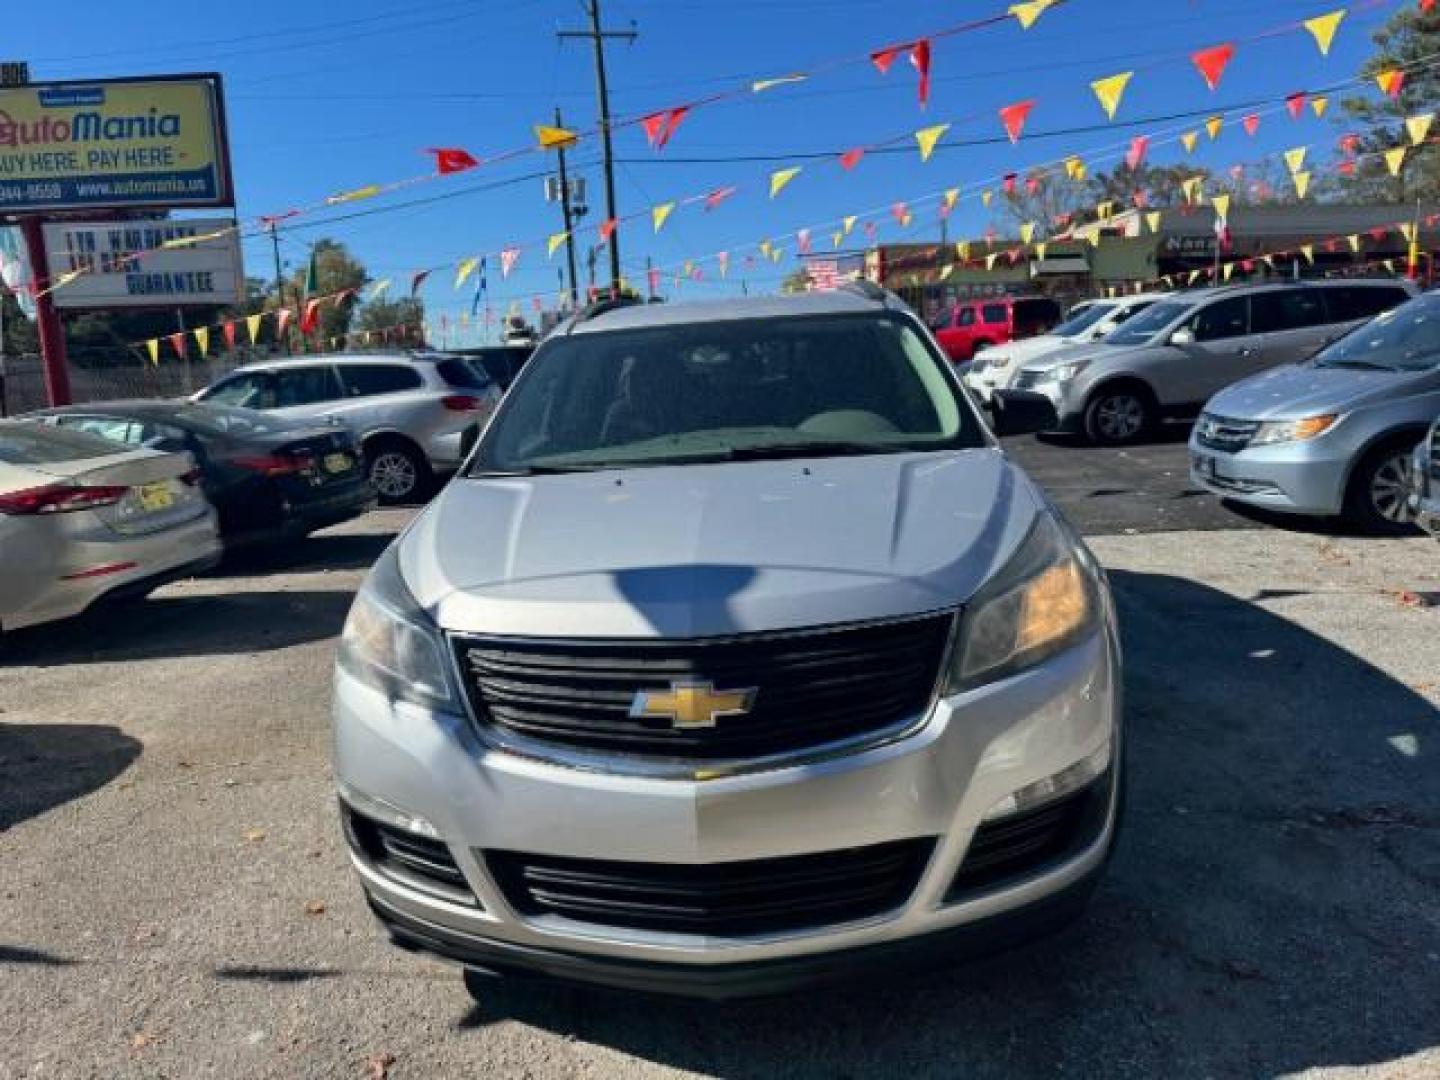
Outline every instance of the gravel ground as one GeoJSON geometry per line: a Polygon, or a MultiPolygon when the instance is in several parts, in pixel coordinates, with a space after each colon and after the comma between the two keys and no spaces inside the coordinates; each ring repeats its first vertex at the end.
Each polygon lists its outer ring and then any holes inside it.
{"type": "Polygon", "coordinates": [[[253,565],[166,589],[145,604],[14,637],[0,652],[0,1077],[350,1077],[967,1076],[1241,1077],[1287,1075],[1440,1076],[1440,605],[1440,548],[1427,540],[1344,540],[1270,530],[1101,537],[1093,545],[1112,571],[1126,639],[1132,785],[1128,820],[1113,867],[1087,918],[1062,935],[1005,957],[900,983],[875,982],[774,1001],[716,1006],[517,984],[473,1005],[454,970],[389,948],[365,911],[337,830],[328,764],[327,682],[335,635],[362,571],[404,517],[386,512],[308,542],[297,566],[253,565]]]}

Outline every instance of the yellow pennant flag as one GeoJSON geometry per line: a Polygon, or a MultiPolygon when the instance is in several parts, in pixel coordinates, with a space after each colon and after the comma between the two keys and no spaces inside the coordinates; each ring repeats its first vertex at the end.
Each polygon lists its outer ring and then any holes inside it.
{"type": "Polygon", "coordinates": [[[960,188],[953,188],[945,191],[942,204],[947,212],[953,209],[958,202],[960,195],[960,188]]]}
{"type": "Polygon", "coordinates": [[[1032,242],[1035,232],[1036,226],[1034,222],[1027,222],[1021,224],[1019,231],[1021,239],[1023,243],[1028,244],[1032,242]]]}
{"type": "Polygon", "coordinates": [[[1212,203],[1213,207],[1218,218],[1224,220],[1228,218],[1228,211],[1230,207],[1231,197],[1229,194],[1222,194],[1212,197],[1212,203]]]}
{"type": "Polygon", "coordinates": [[[1223,280],[1228,283],[1232,276],[1234,269],[1234,264],[1230,262],[1226,262],[1223,266],[1223,280]]]}
{"type": "Polygon", "coordinates": [[[751,89],[753,93],[760,93],[777,86],[805,82],[809,77],[804,74],[797,73],[789,75],[751,82],[751,89]]]}
{"type": "Polygon", "coordinates": [[[1302,199],[1306,197],[1310,183],[1311,177],[1311,173],[1307,171],[1300,171],[1292,174],[1292,179],[1297,193],[1297,197],[1302,199]]]}
{"type": "Polygon", "coordinates": [[[573,131],[567,129],[545,125],[534,125],[535,136],[540,149],[567,149],[575,145],[578,141],[578,135],[573,131]]]}
{"type": "Polygon", "coordinates": [[[1198,131],[1190,131],[1182,134],[1180,138],[1182,145],[1186,152],[1194,152],[1198,141],[1198,131]]]}
{"type": "Polygon", "coordinates": [[[971,253],[971,244],[967,241],[961,241],[956,243],[955,248],[957,254],[962,261],[969,261],[971,253]]]}
{"type": "Polygon", "coordinates": [[[1207,119],[1205,125],[1208,136],[1212,141],[1218,138],[1223,126],[1223,116],[1217,115],[1207,119]]]}
{"type": "Polygon", "coordinates": [[[1038,260],[1042,261],[1045,259],[1048,248],[1048,243],[1044,242],[1035,244],[1034,249],[1038,260]]]}
{"type": "Polygon", "coordinates": [[[1145,216],[1146,223],[1152,234],[1157,234],[1160,232],[1162,216],[1160,211],[1150,211],[1145,216]]]}
{"type": "Polygon", "coordinates": [[[246,322],[249,339],[252,345],[256,344],[258,340],[263,314],[255,314],[246,317],[246,322]]]}
{"type": "Polygon", "coordinates": [[[993,271],[995,263],[998,257],[998,253],[990,253],[985,256],[985,263],[987,271],[993,271]]]}
{"type": "Polygon", "coordinates": [[[913,220],[913,214],[907,210],[900,219],[900,223],[903,228],[908,228],[911,224],[913,220]]]}
{"type": "Polygon", "coordinates": [[[1417,231],[1414,222],[1405,222],[1403,223],[1397,223],[1396,227],[1404,240],[1408,243],[1414,243],[1417,237],[1417,231]]]}
{"type": "Polygon", "coordinates": [[[367,297],[367,301],[373,301],[383,294],[391,286],[391,278],[385,278],[375,283],[372,287],[367,297]]]}
{"type": "Polygon", "coordinates": [[[772,172],[770,179],[770,198],[774,198],[801,172],[801,167],[793,167],[772,172]]]}
{"type": "Polygon", "coordinates": [[[1345,9],[1338,9],[1332,12],[1305,20],[1303,25],[1313,36],[1322,55],[1327,57],[1339,25],[1347,13],[1345,9]]]}
{"type": "Polygon", "coordinates": [[[1385,152],[1384,157],[1388,170],[1392,176],[1398,176],[1404,164],[1407,151],[1405,146],[1398,146],[1385,152]]]}
{"type": "Polygon", "coordinates": [[[1427,137],[1434,120],[1435,113],[1427,113],[1409,117],[1405,121],[1406,130],[1413,145],[1419,145],[1425,141],[1427,137]]]}
{"type": "Polygon", "coordinates": [[[1269,268],[1275,269],[1274,256],[1267,254],[1261,256],[1262,261],[1266,263],[1269,268]]]}
{"type": "Polygon", "coordinates": [[[1133,76],[1134,71],[1128,71],[1094,81],[1090,84],[1108,118],[1114,120],[1125,90],[1133,76]]]}
{"type": "Polygon", "coordinates": [[[472,257],[465,260],[459,265],[455,282],[455,288],[459,289],[470,275],[474,272],[478,265],[479,261],[479,257],[472,257]]]}
{"type": "Polygon", "coordinates": [[[1327,96],[1323,95],[1317,95],[1311,99],[1310,103],[1312,111],[1317,118],[1322,118],[1327,110],[1329,102],[1327,96]]]}
{"type": "Polygon", "coordinates": [[[1182,182],[1182,190],[1185,196],[1186,202],[1195,203],[1199,201],[1204,178],[1201,176],[1195,176],[1187,179],[1182,182]]]}
{"type": "Polygon", "coordinates": [[[832,234],[832,244],[833,248],[838,250],[842,243],[845,235],[841,231],[837,231],[832,234]]]}
{"type": "Polygon", "coordinates": [[[1072,155],[1065,158],[1063,164],[1068,178],[1072,180],[1077,180],[1082,178],[1084,174],[1084,165],[1082,160],[1077,156],[1072,155]]]}
{"type": "Polygon", "coordinates": [[[773,244],[767,239],[760,242],[758,248],[762,256],[767,259],[771,257],[773,250],[773,244]]]}
{"type": "Polygon", "coordinates": [[[159,339],[149,339],[145,344],[152,366],[158,366],[159,350],[159,339]]]}
{"type": "Polygon", "coordinates": [[[994,194],[993,190],[987,189],[981,193],[982,204],[987,208],[992,204],[994,194]]]}
{"type": "Polygon", "coordinates": [[[1313,265],[1315,260],[1314,255],[1314,245],[1308,243],[1301,246],[1300,251],[1309,264],[1313,265]]]}
{"type": "Polygon", "coordinates": [[[1108,221],[1113,217],[1114,209],[1114,204],[1113,200],[1107,200],[1097,204],[1096,209],[1097,216],[1100,221],[1108,221]]]}
{"type": "Polygon", "coordinates": [[[777,247],[772,249],[770,256],[772,262],[778,264],[781,260],[783,256],[783,249],[781,248],[777,247]]]}
{"type": "Polygon", "coordinates": [[[1293,175],[1303,168],[1307,153],[1307,147],[1297,147],[1284,152],[1284,159],[1289,172],[1293,175]]]}
{"type": "Polygon", "coordinates": [[[935,148],[939,141],[949,129],[950,124],[940,124],[918,130],[914,133],[919,149],[922,162],[928,162],[935,148]]]}
{"type": "Polygon", "coordinates": [[[1188,283],[1194,285],[1201,275],[1201,270],[1193,270],[1189,272],[1188,283]]]}
{"type": "Polygon", "coordinates": [[[1099,248],[1101,241],[1101,233],[1099,229],[1094,229],[1087,234],[1087,238],[1092,247],[1099,248]]]}
{"type": "Polygon", "coordinates": [[[1405,74],[1402,70],[1394,69],[1386,69],[1377,73],[1375,77],[1377,85],[1382,92],[1388,96],[1397,96],[1404,82],[1405,74]]]}
{"type": "Polygon", "coordinates": [[[1048,8],[1052,6],[1058,0],[1025,0],[1025,2],[1015,3],[1009,7],[1008,13],[1016,18],[1023,29],[1028,30],[1048,8]]]}
{"type": "Polygon", "coordinates": [[[381,190],[379,185],[372,184],[353,190],[328,197],[325,203],[332,205],[353,202],[374,197],[380,194],[381,190]]]}
{"type": "Polygon", "coordinates": [[[1359,253],[1361,246],[1361,239],[1359,234],[1351,234],[1346,238],[1352,253],[1359,253]]]}
{"type": "Polygon", "coordinates": [[[208,353],[210,335],[210,331],[208,327],[195,328],[193,332],[201,358],[205,358],[208,353]]]}
{"type": "Polygon", "coordinates": [[[563,231],[551,235],[547,241],[547,258],[553,257],[555,253],[564,242],[570,233],[563,231]]]}
{"type": "Polygon", "coordinates": [[[651,211],[653,230],[656,234],[662,229],[666,221],[675,208],[676,203],[672,201],[654,206],[651,211]]]}
{"type": "Polygon", "coordinates": [[[847,236],[851,233],[858,220],[857,216],[851,215],[843,218],[842,227],[843,234],[847,236]]]}

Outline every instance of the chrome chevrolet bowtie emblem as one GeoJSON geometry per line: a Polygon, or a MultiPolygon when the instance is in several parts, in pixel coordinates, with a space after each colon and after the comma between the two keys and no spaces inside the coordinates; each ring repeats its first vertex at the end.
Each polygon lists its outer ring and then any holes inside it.
{"type": "Polygon", "coordinates": [[[630,716],[670,719],[673,729],[695,729],[714,728],[719,717],[743,715],[751,710],[758,690],[754,688],[717,691],[711,682],[673,682],[668,690],[639,691],[632,700],[630,716]]]}

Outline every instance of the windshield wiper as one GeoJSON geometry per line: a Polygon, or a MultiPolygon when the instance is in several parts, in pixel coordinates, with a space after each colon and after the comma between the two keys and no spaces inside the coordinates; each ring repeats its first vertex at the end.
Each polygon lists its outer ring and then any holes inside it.
{"type": "Polygon", "coordinates": [[[1394,366],[1361,359],[1344,359],[1317,363],[1316,367],[1329,368],[1346,368],[1364,370],[1379,370],[1392,371],[1401,370],[1394,366]]]}
{"type": "Polygon", "coordinates": [[[536,465],[509,469],[499,469],[479,468],[466,473],[467,479],[505,478],[556,475],[592,471],[614,467],[612,466],[586,465],[555,466],[536,465]]]}
{"type": "Polygon", "coordinates": [[[838,440],[812,440],[804,441],[760,444],[730,448],[724,455],[731,460],[748,460],[871,455],[891,453],[908,449],[924,449],[884,443],[869,443],[838,440]]]}

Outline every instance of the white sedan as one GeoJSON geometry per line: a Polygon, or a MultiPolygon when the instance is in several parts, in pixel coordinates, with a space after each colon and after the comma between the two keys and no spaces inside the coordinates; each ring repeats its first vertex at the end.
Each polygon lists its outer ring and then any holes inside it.
{"type": "Polygon", "coordinates": [[[0,633],[75,615],[101,599],[142,596],[165,582],[192,575],[217,563],[221,552],[215,515],[199,487],[200,475],[189,455],[127,448],[87,434],[24,422],[0,422],[0,633]]]}

